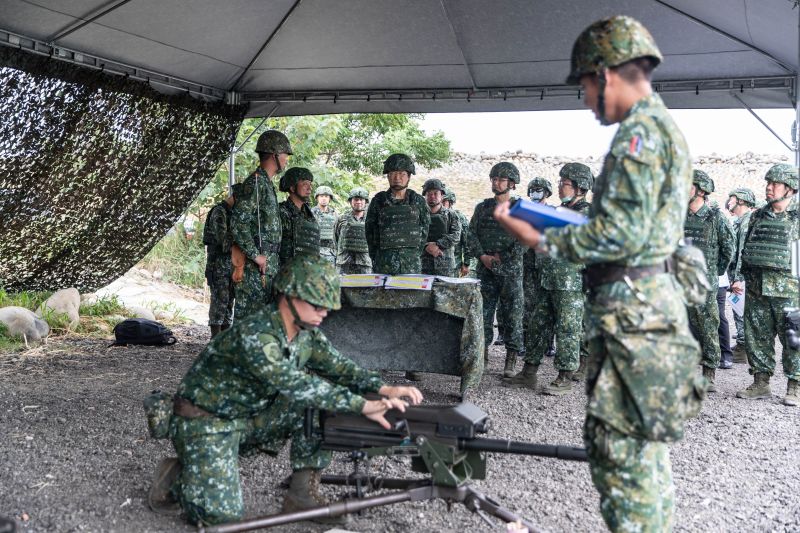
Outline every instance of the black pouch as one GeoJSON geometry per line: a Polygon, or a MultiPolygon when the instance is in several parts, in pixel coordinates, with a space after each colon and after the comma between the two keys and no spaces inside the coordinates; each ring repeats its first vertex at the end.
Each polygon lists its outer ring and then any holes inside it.
{"type": "Polygon", "coordinates": [[[140,318],[133,318],[122,321],[114,327],[115,341],[111,346],[124,346],[129,344],[158,346],[159,345],[171,345],[175,343],[176,339],[173,335],[172,331],[159,322],[140,318]]]}

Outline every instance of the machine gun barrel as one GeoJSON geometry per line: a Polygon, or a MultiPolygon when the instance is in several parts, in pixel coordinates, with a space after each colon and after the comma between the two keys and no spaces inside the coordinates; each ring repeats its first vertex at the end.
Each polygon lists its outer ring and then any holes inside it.
{"type": "Polygon", "coordinates": [[[538,444],[499,439],[477,438],[472,439],[464,439],[460,440],[460,445],[463,449],[468,450],[515,454],[557,458],[562,460],[583,461],[588,461],[587,453],[585,449],[576,447],[538,444]]]}

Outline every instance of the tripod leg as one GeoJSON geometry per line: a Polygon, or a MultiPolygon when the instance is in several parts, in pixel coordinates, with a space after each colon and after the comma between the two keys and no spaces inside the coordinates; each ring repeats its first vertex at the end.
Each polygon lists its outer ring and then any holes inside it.
{"type": "Polygon", "coordinates": [[[367,487],[367,490],[380,489],[407,490],[414,488],[426,486],[430,486],[432,483],[430,479],[416,479],[386,478],[378,476],[367,476],[362,474],[356,475],[333,475],[322,475],[321,480],[322,484],[341,486],[356,486],[358,482],[367,487]]]}
{"type": "Polygon", "coordinates": [[[471,511],[477,513],[486,521],[485,515],[488,514],[497,517],[507,523],[520,521],[519,522],[528,529],[529,533],[544,533],[542,530],[529,521],[506,508],[501,504],[470,487],[464,487],[462,503],[471,511]]]}

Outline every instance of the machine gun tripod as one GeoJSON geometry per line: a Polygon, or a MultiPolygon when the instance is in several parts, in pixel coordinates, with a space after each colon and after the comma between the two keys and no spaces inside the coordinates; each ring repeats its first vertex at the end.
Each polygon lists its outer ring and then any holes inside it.
{"type": "Polygon", "coordinates": [[[406,412],[391,411],[386,415],[392,426],[387,430],[362,416],[309,410],[306,414],[305,430],[309,436],[317,435],[325,449],[349,453],[354,465],[354,472],[349,475],[322,475],[322,483],[356,488],[354,496],[328,505],[296,512],[272,515],[200,529],[209,533],[233,533],[287,524],[311,519],[355,513],[369,508],[411,501],[442,499],[449,503],[460,503],[492,526],[490,515],[507,522],[519,522],[531,532],[542,531],[532,523],[471,487],[471,480],[486,478],[488,452],[522,454],[585,462],[587,458],[585,449],[565,446],[555,446],[477,437],[488,431],[489,419],[486,413],[473,404],[464,403],[453,406],[420,406],[407,408],[406,412]],[[375,476],[361,470],[361,464],[376,456],[411,456],[412,471],[426,473],[431,477],[418,479],[386,478],[375,476]],[[368,491],[386,489],[395,491],[368,497],[368,491]]]}

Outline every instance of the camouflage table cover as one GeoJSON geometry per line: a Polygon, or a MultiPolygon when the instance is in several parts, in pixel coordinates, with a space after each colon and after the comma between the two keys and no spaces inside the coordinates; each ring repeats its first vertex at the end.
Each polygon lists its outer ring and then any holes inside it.
{"type": "Polygon", "coordinates": [[[451,283],[436,279],[431,290],[387,289],[380,287],[342,289],[342,310],[330,314],[321,327],[336,348],[367,368],[379,370],[410,370],[461,376],[460,392],[478,386],[484,369],[483,348],[482,300],[479,285],[451,283]]]}

